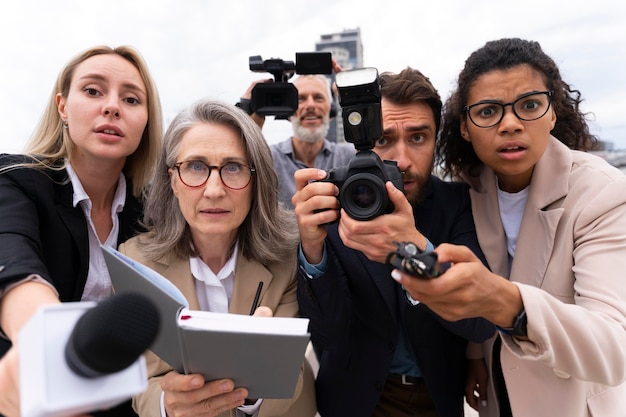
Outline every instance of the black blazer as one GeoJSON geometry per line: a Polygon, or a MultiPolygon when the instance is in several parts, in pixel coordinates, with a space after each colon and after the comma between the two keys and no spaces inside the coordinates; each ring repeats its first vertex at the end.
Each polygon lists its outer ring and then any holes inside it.
{"type": "MultiPolygon", "coordinates": [[[[86,219],[81,208],[72,206],[73,189],[66,170],[57,171],[51,170],[42,171],[34,169],[16,169],[0,174],[0,287],[24,278],[33,273],[38,274],[53,284],[63,302],[79,301],[86,282],[89,264],[88,228],[86,219]]],[[[143,206],[132,194],[132,185],[129,180],[124,210],[118,214],[120,222],[120,230],[118,238],[118,245],[141,230],[139,222],[143,206]]],[[[24,156],[2,154],[0,158],[0,167],[28,160],[24,156]]],[[[0,348],[0,358],[10,346],[3,338],[3,342],[0,348]]],[[[117,416],[134,415],[119,410],[112,414],[117,416]]]]}
{"type": "MultiPolygon", "coordinates": [[[[299,275],[298,301],[302,315],[310,318],[311,338],[319,353],[320,367],[316,383],[318,409],[322,417],[370,416],[379,398],[387,376],[398,340],[400,315],[403,315],[406,332],[417,362],[440,415],[444,417],[462,417],[466,366],[465,349],[468,340],[479,342],[486,340],[495,332],[495,326],[483,319],[462,320],[454,323],[446,322],[422,304],[411,306],[400,287],[390,276],[392,267],[368,260],[362,253],[348,248],[342,243],[337,231],[337,225],[330,225],[325,243],[329,256],[326,274],[311,280],[301,271],[299,275]]],[[[444,242],[467,245],[484,260],[476,238],[467,186],[459,183],[447,183],[433,177],[428,184],[425,198],[414,210],[416,227],[436,246],[444,242]]]]}

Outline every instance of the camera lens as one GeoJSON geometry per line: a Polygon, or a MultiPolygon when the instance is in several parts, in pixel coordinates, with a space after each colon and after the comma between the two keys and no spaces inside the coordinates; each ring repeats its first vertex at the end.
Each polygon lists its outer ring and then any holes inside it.
{"type": "Polygon", "coordinates": [[[384,183],[380,178],[375,175],[368,173],[358,173],[349,177],[342,186],[339,198],[341,205],[349,216],[357,220],[363,221],[370,220],[384,213],[388,205],[388,198],[384,183]]]}
{"type": "Polygon", "coordinates": [[[376,200],[376,194],[374,190],[367,184],[361,184],[354,187],[354,190],[352,194],[347,197],[352,199],[352,203],[356,206],[362,209],[366,209],[370,207],[376,200]]]}

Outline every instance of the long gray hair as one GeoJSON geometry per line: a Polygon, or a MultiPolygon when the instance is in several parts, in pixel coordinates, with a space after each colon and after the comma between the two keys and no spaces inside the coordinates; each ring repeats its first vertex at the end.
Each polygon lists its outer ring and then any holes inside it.
{"type": "Polygon", "coordinates": [[[285,260],[285,253],[295,251],[299,242],[299,236],[294,214],[278,203],[278,179],[274,168],[270,149],[263,136],[260,129],[248,115],[236,107],[216,100],[204,99],[196,102],[176,116],[165,133],[164,144],[156,172],[147,197],[144,214],[144,223],[149,232],[138,241],[148,260],[157,261],[170,255],[180,257],[198,256],[193,246],[188,225],[179,208],[178,203],[172,189],[168,169],[175,164],[183,136],[195,125],[202,123],[214,123],[231,127],[240,132],[250,166],[256,169],[251,186],[253,187],[250,211],[239,229],[237,239],[241,253],[247,258],[255,260],[265,265],[285,260]]]}

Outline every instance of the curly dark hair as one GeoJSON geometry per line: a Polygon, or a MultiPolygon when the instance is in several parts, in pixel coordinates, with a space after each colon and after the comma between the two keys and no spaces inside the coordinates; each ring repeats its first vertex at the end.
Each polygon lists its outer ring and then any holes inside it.
{"type": "Polygon", "coordinates": [[[469,56],[462,71],[459,75],[456,89],[447,100],[444,107],[444,121],[436,149],[436,163],[441,166],[443,175],[449,175],[457,179],[462,171],[466,171],[473,176],[477,176],[483,164],[477,156],[471,144],[461,137],[461,120],[466,120],[467,116],[465,109],[470,88],[481,75],[496,70],[506,70],[522,65],[529,65],[542,74],[548,90],[553,91],[552,105],[558,119],[551,134],[571,149],[587,151],[596,148],[598,138],[590,133],[585,114],[579,108],[582,101],[580,91],[573,89],[562,79],[556,63],[542,49],[538,42],[512,38],[505,38],[488,42],[469,56]]]}

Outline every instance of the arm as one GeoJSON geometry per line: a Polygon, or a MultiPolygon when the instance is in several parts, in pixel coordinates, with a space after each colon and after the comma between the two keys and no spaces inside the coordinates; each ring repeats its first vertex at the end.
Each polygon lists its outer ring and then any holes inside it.
{"type": "Polygon", "coordinates": [[[18,332],[40,306],[46,304],[60,303],[56,293],[49,285],[37,282],[29,281],[18,285],[7,292],[0,300],[0,322],[9,339],[13,341],[13,345],[0,361],[0,412],[7,416],[18,416],[20,412],[19,405],[19,391],[18,387],[19,365],[17,339],[18,332]]]}
{"type": "Polygon", "coordinates": [[[543,280],[552,287],[562,288],[562,293],[571,292],[571,300],[556,297],[545,289],[527,284],[512,282],[489,271],[465,248],[448,245],[442,245],[436,249],[442,262],[454,262],[454,266],[438,279],[427,282],[394,272],[394,276],[408,289],[413,297],[425,303],[436,312],[449,319],[481,316],[502,327],[510,327],[523,305],[528,319],[528,340],[515,337],[503,337],[503,346],[520,357],[541,362],[545,365],[582,380],[615,385],[626,379],[626,312],[626,287],[621,276],[626,255],[626,205],[623,180],[594,193],[594,198],[585,199],[585,205],[576,216],[570,216],[575,224],[570,227],[574,241],[555,242],[555,247],[562,251],[561,247],[573,246],[573,266],[563,265],[563,258],[550,260],[543,280]]]}
{"type": "Polygon", "coordinates": [[[341,268],[333,254],[325,244],[327,233],[327,224],[336,221],[338,217],[337,187],[330,182],[308,182],[325,178],[325,172],[317,169],[303,169],[295,173],[296,192],[292,199],[301,237],[301,247],[298,289],[298,299],[301,315],[310,318],[310,327],[313,343],[328,350],[335,342],[338,334],[345,335],[345,327],[340,323],[345,323],[346,311],[345,300],[349,298],[341,268]],[[304,263],[318,265],[324,258],[326,265],[321,275],[312,278],[305,270],[304,263]]]}

